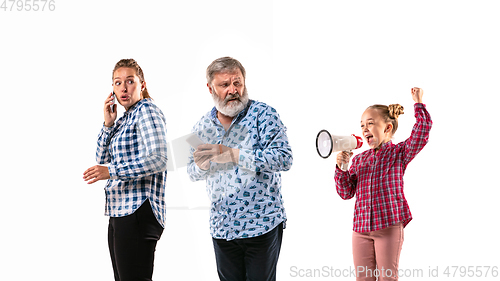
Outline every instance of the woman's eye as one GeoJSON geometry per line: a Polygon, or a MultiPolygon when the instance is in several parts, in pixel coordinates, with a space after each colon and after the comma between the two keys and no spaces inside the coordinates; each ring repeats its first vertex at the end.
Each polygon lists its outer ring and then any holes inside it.
{"type": "Polygon", "coordinates": [[[129,84],[133,84],[135,82],[132,80],[128,80],[127,83],[129,84]]]}
{"type": "Polygon", "coordinates": [[[115,85],[118,86],[122,83],[121,82],[117,82],[119,81],[115,82],[115,85]]]}

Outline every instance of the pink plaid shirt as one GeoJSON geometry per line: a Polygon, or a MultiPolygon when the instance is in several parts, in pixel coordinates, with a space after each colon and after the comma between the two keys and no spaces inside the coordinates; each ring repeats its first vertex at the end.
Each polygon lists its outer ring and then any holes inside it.
{"type": "Polygon", "coordinates": [[[417,102],[414,107],[416,120],[410,137],[405,141],[395,145],[390,141],[382,145],[379,151],[375,154],[373,148],[355,156],[352,161],[351,167],[345,172],[336,167],[335,179],[337,192],[344,200],[350,199],[356,195],[353,231],[358,232],[367,232],[379,230],[400,222],[405,226],[411,221],[412,216],[403,191],[404,187],[403,176],[407,166],[410,162],[423,148],[427,144],[432,123],[431,117],[423,104],[417,102]]]}

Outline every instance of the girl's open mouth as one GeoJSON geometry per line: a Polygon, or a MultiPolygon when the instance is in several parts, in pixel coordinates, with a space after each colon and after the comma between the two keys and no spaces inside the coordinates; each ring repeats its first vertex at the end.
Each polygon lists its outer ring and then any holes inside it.
{"type": "Polygon", "coordinates": [[[365,136],[365,137],[367,141],[368,145],[370,145],[373,140],[373,136],[372,135],[369,135],[365,136]]]}

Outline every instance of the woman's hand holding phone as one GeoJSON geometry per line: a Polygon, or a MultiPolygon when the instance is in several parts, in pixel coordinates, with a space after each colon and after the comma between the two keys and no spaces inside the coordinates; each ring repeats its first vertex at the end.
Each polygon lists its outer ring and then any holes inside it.
{"type": "Polygon", "coordinates": [[[104,114],[104,118],[105,120],[104,125],[107,127],[112,127],[117,117],[117,106],[115,102],[115,97],[113,92],[111,93],[110,93],[105,101],[104,114]]]}

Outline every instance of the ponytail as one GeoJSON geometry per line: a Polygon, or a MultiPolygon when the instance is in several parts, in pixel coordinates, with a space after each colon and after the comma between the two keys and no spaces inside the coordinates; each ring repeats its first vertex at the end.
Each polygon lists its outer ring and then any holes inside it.
{"type": "Polygon", "coordinates": [[[145,87],[141,94],[142,94],[142,97],[145,98],[150,98],[152,99],[149,94],[147,88],[148,87],[145,87]]]}

